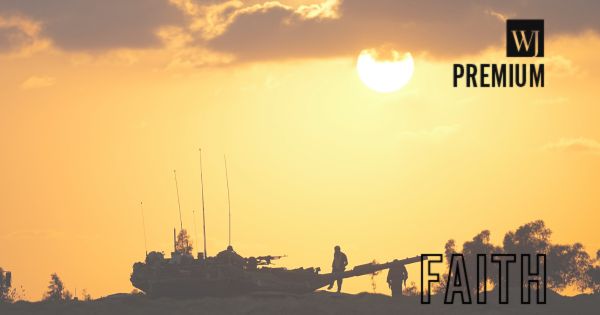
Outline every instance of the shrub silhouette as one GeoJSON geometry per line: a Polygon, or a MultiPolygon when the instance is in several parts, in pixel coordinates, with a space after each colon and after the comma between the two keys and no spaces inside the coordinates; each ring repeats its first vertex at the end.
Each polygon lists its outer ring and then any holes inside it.
{"type": "Polygon", "coordinates": [[[176,239],[176,243],[175,250],[180,253],[187,254],[191,255],[192,253],[193,248],[191,240],[189,235],[186,229],[182,229],[178,234],[176,239]]]}
{"type": "Polygon", "coordinates": [[[56,273],[51,274],[51,280],[48,286],[48,290],[45,295],[44,300],[47,301],[70,301],[72,298],[72,294],[66,290],[62,281],[56,273]]]}

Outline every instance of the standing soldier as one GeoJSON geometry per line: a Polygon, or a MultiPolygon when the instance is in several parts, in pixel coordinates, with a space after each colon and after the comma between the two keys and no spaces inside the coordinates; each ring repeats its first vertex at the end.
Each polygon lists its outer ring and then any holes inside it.
{"type": "Polygon", "coordinates": [[[340,246],[334,246],[334,257],[332,265],[332,279],[328,289],[332,289],[335,281],[337,281],[337,292],[340,293],[341,291],[343,280],[343,273],[348,263],[347,256],[341,251],[340,246]]]}
{"type": "Polygon", "coordinates": [[[6,301],[7,300],[11,300],[12,298],[10,295],[10,290],[12,277],[11,272],[5,271],[1,268],[0,269],[0,302],[6,301]]]}
{"type": "Polygon", "coordinates": [[[392,292],[392,297],[397,298],[401,298],[403,294],[402,295],[403,283],[406,288],[406,280],[408,277],[408,273],[406,268],[404,264],[396,264],[389,268],[387,279],[388,284],[392,292]]]}
{"type": "Polygon", "coordinates": [[[233,265],[238,266],[243,266],[245,262],[245,259],[240,255],[234,251],[233,246],[229,245],[226,250],[219,252],[216,257],[217,261],[221,263],[233,265]]]}

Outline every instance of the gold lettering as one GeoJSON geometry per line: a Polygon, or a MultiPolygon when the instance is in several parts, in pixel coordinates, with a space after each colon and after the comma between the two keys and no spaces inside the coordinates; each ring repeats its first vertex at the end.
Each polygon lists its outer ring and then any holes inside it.
{"type": "Polygon", "coordinates": [[[534,57],[538,57],[538,45],[539,31],[532,31],[532,33],[528,41],[524,30],[520,30],[520,40],[517,35],[517,31],[513,30],[512,32],[515,42],[517,49],[517,51],[521,52],[521,47],[525,47],[525,51],[529,51],[529,49],[531,46],[532,41],[534,41],[535,49],[534,57]]]}

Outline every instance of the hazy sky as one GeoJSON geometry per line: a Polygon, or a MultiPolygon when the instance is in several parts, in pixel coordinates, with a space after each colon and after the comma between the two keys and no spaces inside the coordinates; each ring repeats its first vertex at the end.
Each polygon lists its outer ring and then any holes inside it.
{"type": "MultiPolygon", "coordinates": [[[[490,1],[295,1],[291,2],[159,0],[118,1],[82,0],[39,1],[5,0],[0,5],[0,266],[13,272],[16,286],[23,286],[29,299],[40,299],[52,272],[57,272],[70,290],[86,288],[94,297],[132,290],[129,277],[133,263],[144,259],[144,243],[139,202],[144,201],[149,250],[172,251],[172,228],[180,225],[172,170],[177,168],[184,224],[195,237],[194,220],[200,232],[200,190],[198,148],[203,148],[209,255],[213,255],[227,245],[227,208],[223,154],[228,155],[233,217],[233,245],[241,255],[288,254],[281,266],[314,266],[329,270],[334,245],[340,244],[352,265],[401,258],[427,252],[442,252],[446,239],[455,238],[460,245],[485,228],[491,230],[494,243],[500,244],[504,233],[532,220],[543,219],[554,232],[554,242],[582,242],[591,253],[600,247],[600,214],[600,110],[598,104],[600,80],[598,2],[515,1],[510,3],[490,1]],[[480,89],[452,88],[452,63],[506,63],[504,41],[505,17],[544,18],[546,25],[546,87],[542,89],[480,89]],[[416,68],[411,82],[397,93],[379,94],[367,88],[356,75],[355,58],[362,49],[385,44],[413,55],[416,68]]],[[[371,290],[369,277],[344,282],[349,293],[371,290]]],[[[383,276],[377,277],[377,292],[389,293],[383,276]]],[[[418,269],[412,266],[409,281],[419,282],[418,269]]]]}

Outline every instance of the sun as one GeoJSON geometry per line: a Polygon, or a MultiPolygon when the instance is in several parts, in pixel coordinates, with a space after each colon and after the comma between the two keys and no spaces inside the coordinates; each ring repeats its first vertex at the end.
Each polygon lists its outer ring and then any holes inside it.
{"type": "Polygon", "coordinates": [[[370,49],[365,49],[361,51],[358,57],[356,66],[359,77],[366,86],[375,91],[382,93],[390,93],[398,90],[407,84],[410,80],[414,71],[414,62],[411,54],[409,52],[402,54],[395,50],[390,48],[374,48],[370,49]]]}

